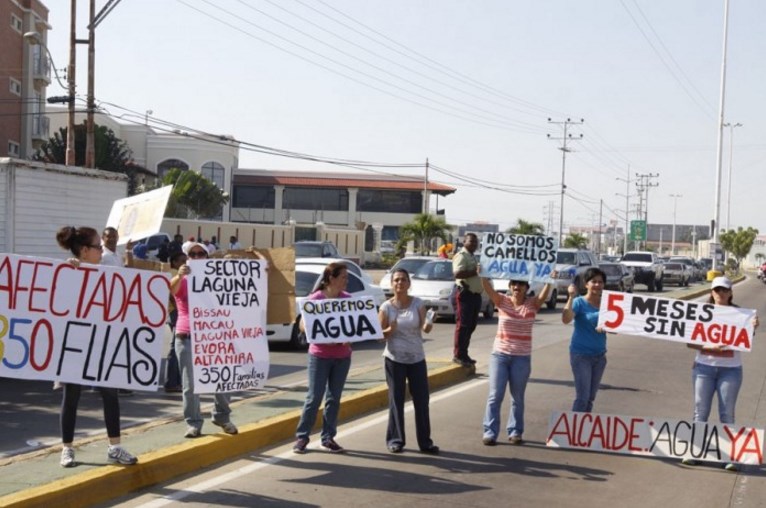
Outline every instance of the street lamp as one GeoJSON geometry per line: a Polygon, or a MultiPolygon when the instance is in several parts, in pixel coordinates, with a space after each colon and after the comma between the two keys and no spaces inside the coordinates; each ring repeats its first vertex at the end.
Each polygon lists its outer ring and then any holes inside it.
{"type": "Polygon", "coordinates": [[[676,228],[676,219],[677,203],[677,199],[683,197],[682,195],[678,194],[670,194],[669,196],[673,198],[674,200],[673,224],[672,231],[671,255],[675,255],[675,250],[676,228]]]}
{"type": "MultiPolygon", "coordinates": [[[[55,77],[60,86],[68,91],[66,98],[68,105],[67,134],[66,140],[65,165],[70,166],[75,166],[74,135],[74,127],[75,113],[74,108],[75,86],[75,61],[73,55],[73,51],[70,55],[70,61],[67,70],[67,86],[61,80],[49,49],[43,42],[39,32],[27,32],[23,35],[24,39],[31,45],[39,45],[44,48],[48,56],[51,61],[55,77]]],[[[56,98],[52,97],[50,102],[59,102],[56,98]]]]}
{"type": "Polygon", "coordinates": [[[725,127],[729,127],[730,133],[730,151],[728,175],[727,192],[727,211],[726,230],[730,229],[730,220],[731,198],[732,174],[733,145],[733,132],[734,128],[744,125],[740,123],[732,124],[727,122],[722,125],[725,127]]]}

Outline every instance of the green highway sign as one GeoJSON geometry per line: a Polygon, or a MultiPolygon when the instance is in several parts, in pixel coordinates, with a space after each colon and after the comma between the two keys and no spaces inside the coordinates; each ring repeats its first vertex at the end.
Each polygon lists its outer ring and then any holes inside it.
{"type": "Polygon", "coordinates": [[[632,220],[630,226],[630,241],[646,241],[646,221],[642,220],[632,220]]]}

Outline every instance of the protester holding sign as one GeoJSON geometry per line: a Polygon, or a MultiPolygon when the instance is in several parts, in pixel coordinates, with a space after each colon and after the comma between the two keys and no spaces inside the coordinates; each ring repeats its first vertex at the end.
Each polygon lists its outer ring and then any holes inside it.
{"type": "MultiPolygon", "coordinates": [[[[483,426],[483,443],[488,446],[495,446],[499,432],[500,411],[507,385],[512,398],[507,427],[509,443],[516,445],[521,444],[524,427],[524,399],[526,386],[531,372],[532,330],[536,315],[548,298],[553,285],[547,282],[537,297],[527,297],[529,283],[525,280],[509,280],[510,297],[496,292],[490,279],[482,278],[483,287],[498,310],[499,315],[497,332],[489,362],[489,392],[483,426]]],[[[557,274],[554,270],[550,276],[555,279],[557,274]]]]}
{"type": "MultiPolygon", "coordinates": [[[[741,352],[733,350],[724,345],[702,345],[687,344],[687,347],[697,350],[696,356],[692,371],[692,376],[694,395],[694,422],[707,422],[711,411],[713,395],[717,392],[719,405],[719,418],[721,423],[730,424],[735,423],[735,408],[739,391],[743,378],[741,352]]],[[[723,276],[714,278],[711,285],[711,292],[708,302],[720,306],[736,306],[733,302],[732,281],[728,278],[723,276]]],[[[738,471],[736,463],[726,463],[723,468],[730,471],[738,471]]],[[[698,461],[691,458],[686,458],[681,461],[687,465],[696,465],[698,461]]],[[[760,324],[756,315],[753,319],[754,329],[760,324]]]]}
{"type": "MultiPolygon", "coordinates": [[[[63,248],[70,251],[75,257],[69,260],[70,264],[77,267],[81,264],[100,264],[102,257],[102,247],[98,232],[94,228],[65,226],[58,231],[56,237],[57,243],[63,248]]],[[[109,444],[107,452],[107,459],[109,463],[128,465],[137,464],[137,458],[121,447],[120,426],[120,414],[118,390],[114,388],[98,387],[103,403],[104,416],[109,444]]],[[[76,465],[74,450],[72,447],[78,407],[82,386],[74,383],[64,383],[63,388],[63,397],[61,409],[60,421],[63,447],[60,462],[61,467],[72,467],[76,465]]]]}
{"type": "Polygon", "coordinates": [[[401,453],[406,443],[405,436],[404,417],[405,388],[408,382],[415,413],[416,435],[420,451],[424,453],[437,454],[440,450],[432,441],[430,435],[429,394],[427,368],[421,332],[430,333],[433,323],[433,314],[427,315],[424,303],[421,299],[409,296],[410,280],[409,273],[403,269],[398,269],[393,272],[391,279],[394,296],[380,307],[379,316],[383,331],[386,345],[383,355],[389,394],[389,416],[386,437],[387,447],[391,453],[401,453]]]}
{"type": "MultiPolygon", "coordinates": [[[[333,440],[337,432],[337,419],[342,393],[350,367],[352,350],[349,343],[327,344],[312,343],[309,347],[308,362],[308,390],[296,433],[297,439],[293,447],[293,453],[304,454],[309,441],[309,436],[316,420],[318,409],[323,397],[327,394],[325,400],[321,438],[322,447],[333,453],[341,453],[346,451],[333,440]]],[[[347,266],[342,263],[330,263],[324,270],[317,290],[309,296],[309,300],[317,300],[343,298],[351,298],[350,294],[345,291],[348,280],[347,266]]],[[[300,329],[304,329],[302,320],[300,329]]]]}
{"type": "MultiPolygon", "coordinates": [[[[174,343],[176,355],[181,373],[184,418],[188,427],[183,437],[190,438],[198,438],[201,434],[201,429],[204,421],[201,413],[199,395],[194,393],[193,360],[193,352],[189,314],[189,293],[187,276],[192,272],[187,264],[183,264],[170,282],[170,290],[175,299],[177,313],[177,320],[175,326],[174,343]]],[[[225,433],[233,435],[238,433],[238,429],[230,420],[229,396],[224,393],[214,393],[214,408],[212,414],[212,423],[222,428],[225,433]]],[[[189,259],[206,259],[209,254],[204,244],[193,242],[184,244],[183,249],[189,259]]]]}
{"type": "Polygon", "coordinates": [[[572,334],[570,346],[570,362],[573,374],[576,394],[572,412],[591,412],[607,362],[606,355],[606,334],[603,329],[597,326],[602,293],[606,277],[603,271],[597,268],[590,268],[583,274],[587,291],[585,296],[577,296],[577,287],[573,284],[568,287],[568,299],[562,313],[562,323],[567,324],[574,320],[574,330],[572,334]]]}

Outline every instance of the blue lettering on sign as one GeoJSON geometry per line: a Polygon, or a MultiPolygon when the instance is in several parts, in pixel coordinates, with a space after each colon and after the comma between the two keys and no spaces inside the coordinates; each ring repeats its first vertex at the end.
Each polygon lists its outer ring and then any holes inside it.
{"type": "Polygon", "coordinates": [[[492,260],[488,268],[489,273],[500,273],[516,275],[528,275],[530,272],[527,264],[525,261],[515,260],[492,260]]]}

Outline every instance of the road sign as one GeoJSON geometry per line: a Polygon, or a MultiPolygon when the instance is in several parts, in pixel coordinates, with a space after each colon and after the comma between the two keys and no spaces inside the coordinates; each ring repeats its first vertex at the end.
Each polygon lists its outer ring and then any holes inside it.
{"type": "Polygon", "coordinates": [[[630,241],[646,241],[646,221],[642,220],[632,220],[630,226],[630,241]]]}

